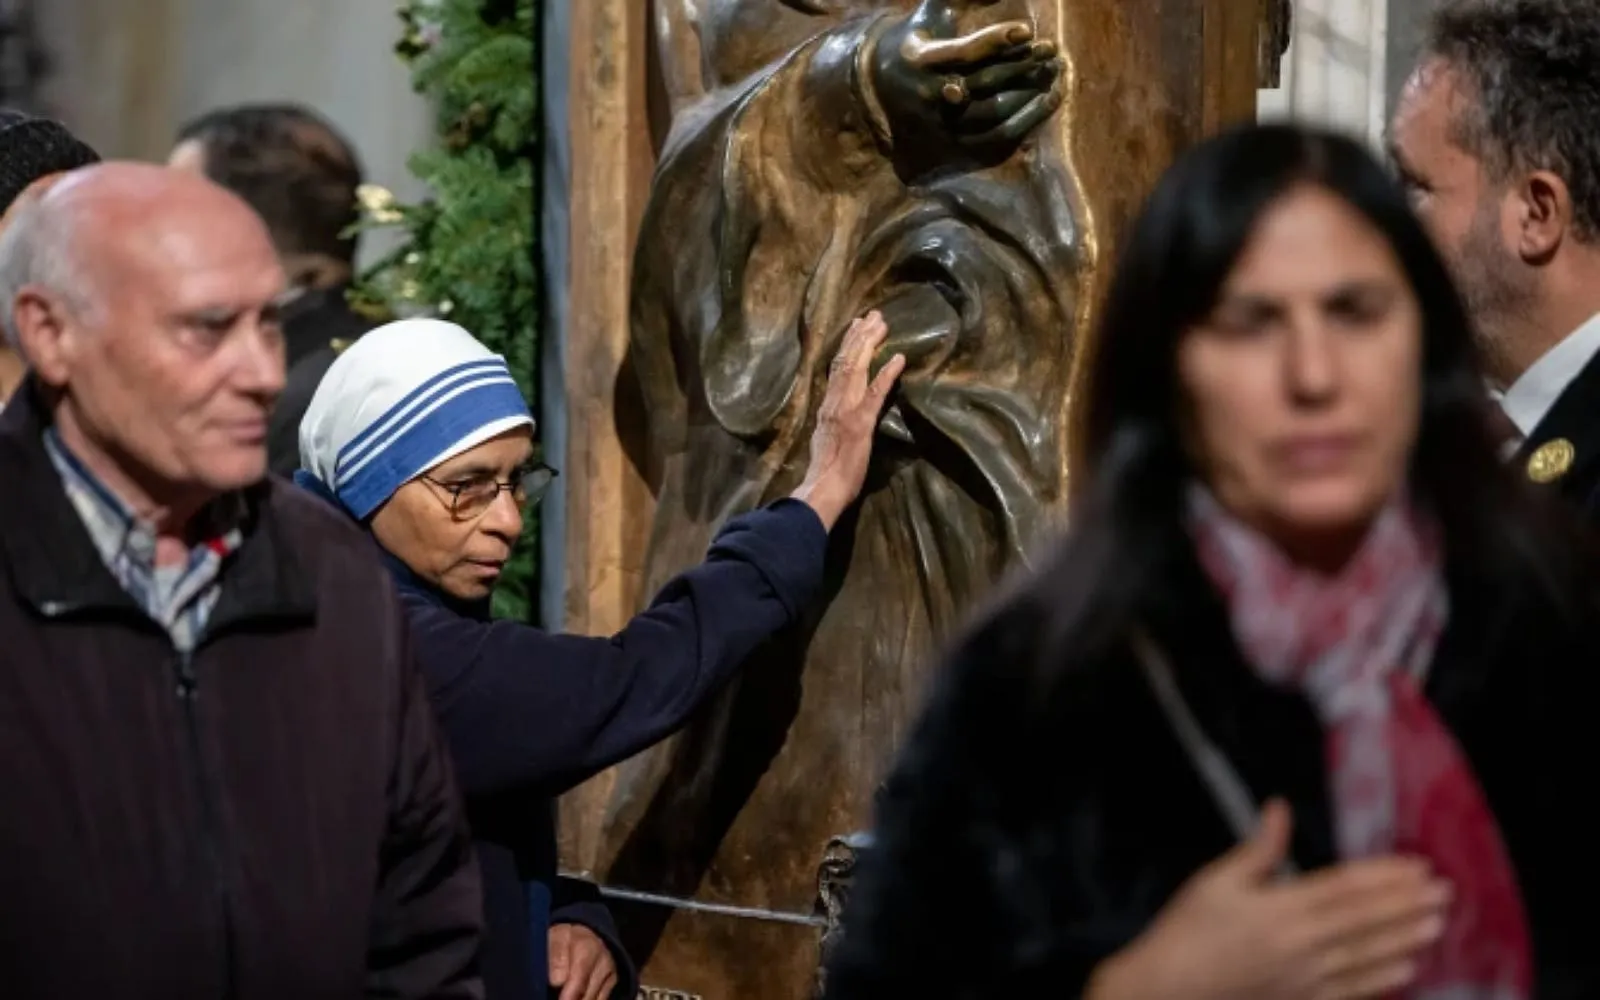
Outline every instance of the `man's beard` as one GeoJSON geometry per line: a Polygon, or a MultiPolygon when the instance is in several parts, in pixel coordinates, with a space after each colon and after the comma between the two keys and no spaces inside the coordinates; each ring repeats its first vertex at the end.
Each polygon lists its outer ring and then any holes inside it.
{"type": "Polygon", "coordinates": [[[1498,383],[1509,384],[1520,372],[1514,358],[1512,327],[1533,297],[1530,280],[1520,270],[1520,262],[1504,248],[1500,238],[1496,205],[1486,199],[1475,214],[1470,226],[1453,253],[1452,270],[1470,320],[1481,359],[1491,378],[1498,383]]]}

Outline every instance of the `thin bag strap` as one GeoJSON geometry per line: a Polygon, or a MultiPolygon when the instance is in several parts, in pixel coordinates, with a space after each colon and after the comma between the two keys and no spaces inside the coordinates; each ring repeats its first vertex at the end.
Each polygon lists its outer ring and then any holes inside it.
{"type": "MultiPolygon", "coordinates": [[[[1242,842],[1252,837],[1259,821],[1260,811],[1249,789],[1225,755],[1204,732],[1180,692],[1170,663],[1161,647],[1140,627],[1131,634],[1132,646],[1143,673],[1175,734],[1237,839],[1242,842]]],[[[1297,873],[1294,864],[1286,859],[1279,872],[1281,878],[1297,873]]]]}

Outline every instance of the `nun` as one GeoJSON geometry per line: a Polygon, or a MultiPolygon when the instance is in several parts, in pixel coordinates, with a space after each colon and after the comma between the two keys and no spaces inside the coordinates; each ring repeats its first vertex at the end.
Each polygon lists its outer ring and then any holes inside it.
{"type": "Polygon", "coordinates": [[[871,361],[888,336],[880,316],[873,314],[852,324],[831,372],[804,482],[792,496],[730,521],[713,542],[705,561],[670,583],[647,609],[613,637],[554,636],[524,623],[489,619],[489,598],[522,529],[524,509],[542,494],[554,473],[534,460],[534,422],[505,362],[459,326],[438,320],[408,319],[373,330],[343,352],[326,373],[301,422],[299,483],[364,525],[383,552],[410,620],[416,657],[450,746],[468,808],[483,877],[487,926],[482,960],[488,1000],[633,1000],[638,981],[608,913],[588,884],[558,877],[553,802],[560,793],[670,735],[734,673],[759,644],[800,619],[821,595],[827,535],[862,489],[879,416],[905,361],[897,355],[872,376],[871,361]]]}

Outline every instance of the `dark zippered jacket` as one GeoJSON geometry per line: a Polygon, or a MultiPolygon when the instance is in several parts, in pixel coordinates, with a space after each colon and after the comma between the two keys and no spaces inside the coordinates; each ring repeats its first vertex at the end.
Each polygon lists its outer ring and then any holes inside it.
{"type": "MultiPolygon", "coordinates": [[[[617,928],[593,885],[559,876],[554,797],[670,735],[735,674],[757,648],[804,618],[823,589],[828,533],[812,508],[787,498],[729,520],[713,541],[705,560],[665,585],[648,607],[612,637],[553,634],[516,621],[490,621],[488,603],[455,601],[414,574],[400,559],[384,554],[411,622],[420,667],[428,683],[432,703],[449,740],[472,820],[484,885],[487,924],[482,966],[490,1000],[542,1000],[559,992],[547,989],[549,924],[586,925],[610,945],[620,976],[612,997],[634,997],[637,974],[623,949],[617,928]]],[[[301,472],[295,481],[339,511],[339,502],[313,475],[301,472]]]]}
{"type": "Polygon", "coordinates": [[[480,998],[481,896],[461,801],[410,650],[407,623],[388,577],[361,530],[281,480],[251,490],[244,543],[223,569],[221,593],[196,650],[185,664],[166,635],[117,585],[66,497],[40,440],[46,417],[29,386],[0,415],[0,994],[8,998],[127,998],[264,1000],[375,997],[480,998]]]}

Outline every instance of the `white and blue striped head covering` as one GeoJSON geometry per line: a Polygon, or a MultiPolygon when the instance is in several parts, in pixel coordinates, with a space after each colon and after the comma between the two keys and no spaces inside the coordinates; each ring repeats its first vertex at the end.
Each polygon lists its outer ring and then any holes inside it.
{"type": "Polygon", "coordinates": [[[521,426],[534,427],[533,419],[505,361],[456,324],[430,319],[409,319],[384,325],[362,336],[338,356],[323,377],[299,426],[301,465],[356,518],[365,519],[408,482],[434,466],[508,430],[521,426]]]}

